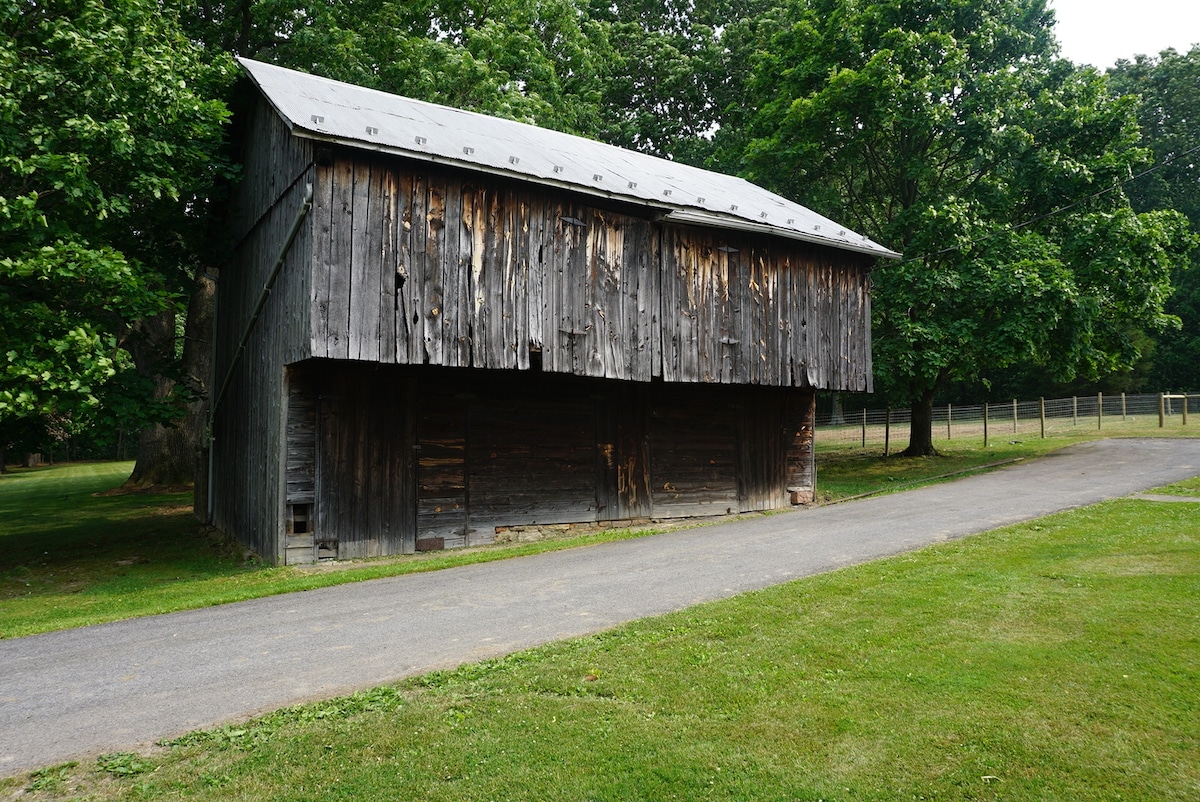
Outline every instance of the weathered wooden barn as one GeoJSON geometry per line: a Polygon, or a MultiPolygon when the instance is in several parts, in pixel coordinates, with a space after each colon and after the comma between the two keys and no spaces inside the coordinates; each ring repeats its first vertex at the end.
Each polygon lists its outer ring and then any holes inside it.
{"type": "Polygon", "coordinates": [[[515,528],[695,516],[779,508],[813,498],[813,404],[816,390],[871,390],[869,270],[892,251],[748,182],[544,129],[433,105],[242,59],[250,99],[239,121],[244,168],[231,215],[233,257],[221,271],[217,311],[209,500],[212,522],[275,563],[361,557],[489,543],[515,528]]]}

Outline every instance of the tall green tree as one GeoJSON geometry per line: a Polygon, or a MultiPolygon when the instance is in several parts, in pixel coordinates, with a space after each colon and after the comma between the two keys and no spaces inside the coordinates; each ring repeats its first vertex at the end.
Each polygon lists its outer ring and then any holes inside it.
{"type": "MultiPolygon", "coordinates": [[[[1200,46],[1183,53],[1170,49],[1155,56],[1140,55],[1130,61],[1120,61],[1107,74],[1114,94],[1134,94],[1141,99],[1138,117],[1144,144],[1154,153],[1154,168],[1129,184],[1128,191],[1132,205],[1140,211],[1174,209],[1187,216],[1193,231],[1200,231],[1200,112],[1200,46]]],[[[1181,319],[1181,328],[1163,333],[1156,342],[1150,377],[1158,387],[1192,391],[1200,387],[1200,252],[1194,252],[1190,261],[1179,264],[1173,278],[1175,289],[1167,310],[1181,319]]]]}
{"type": "MultiPolygon", "coordinates": [[[[79,425],[98,407],[113,378],[133,365],[131,351],[141,321],[172,312],[190,245],[188,240],[204,191],[215,168],[226,110],[205,88],[220,77],[225,65],[208,60],[179,32],[166,8],[147,0],[22,0],[0,3],[0,343],[0,449],[4,444],[3,429],[50,416],[79,425]]],[[[130,416],[145,419],[153,403],[132,406],[130,416]]]]}
{"type": "Polygon", "coordinates": [[[604,0],[589,0],[584,4],[588,15],[604,33],[603,44],[596,46],[597,64],[603,71],[599,97],[601,126],[596,135],[612,144],[701,166],[722,167],[725,153],[718,151],[714,134],[723,127],[737,125],[743,90],[749,75],[756,22],[772,4],[769,0],[647,0],[615,3],[604,0]]]}
{"type": "Polygon", "coordinates": [[[599,68],[592,56],[605,39],[598,26],[591,24],[573,0],[367,0],[287,2],[276,0],[231,0],[227,2],[183,3],[184,23],[191,35],[215,52],[245,56],[335,79],[433,102],[581,133],[595,129],[599,68]]]}
{"type": "Polygon", "coordinates": [[[1096,375],[1128,365],[1137,355],[1135,330],[1160,328],[1171,323],[1163,308],[1172,267],[1188,247],[1182,219],[1170,212],[1134,213],[1119,185],[1148,160],[1138,143],[1135,100],[1110,97],[1101,76],[1057,59],[1052,16],[1043,0],[919,0],[901,3],[811,0],[782,8],[756,67],[749,101],[758,107],[746,164],[755,178],[906,253],[906,261],[879,266],[874,276],[874,329],[877,385],[895,402],[912,407],[909,455],[933,454],[931,409],[936,392],[950,380],[977,380],[983,369],[1023,363],[1042,365],[1056,376],[1096,375]]]}

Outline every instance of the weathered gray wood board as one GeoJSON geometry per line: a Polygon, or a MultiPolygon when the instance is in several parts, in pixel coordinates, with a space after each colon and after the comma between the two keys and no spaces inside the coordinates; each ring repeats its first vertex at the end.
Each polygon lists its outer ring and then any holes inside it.
{"type": "Polygon", "coordinates": [[[626,209],[608,209],[548,190],[381,157],[375,153],[337,150],[329,164],[315,168],[320,192],[314,212],[321,240],[314,263],[311,356],[458,367],[525,369],[536,352],[545,371],[638,382],[659,376],[671,382],[802,386],[865,391],[871,384],[869,344],[863,336],[869,315],[867,258],[803,243],[657,222],[626,209]]]}

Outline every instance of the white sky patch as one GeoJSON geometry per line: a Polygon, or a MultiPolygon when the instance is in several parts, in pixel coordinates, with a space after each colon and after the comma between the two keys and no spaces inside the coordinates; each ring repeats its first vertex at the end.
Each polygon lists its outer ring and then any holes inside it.
{"type": "Polygon", "coordinates": [[[1156,55],[1170,46],[1183,53],[1200,43],[1200,0],[1050,0],[1049,4],[1057,16],[1056,35],[1060,43],[1062,56],[1077,63],[1090,64],[1101,70],[1109,68],[1119,59],[1132,60],[1136,54],[1156,55]]]}

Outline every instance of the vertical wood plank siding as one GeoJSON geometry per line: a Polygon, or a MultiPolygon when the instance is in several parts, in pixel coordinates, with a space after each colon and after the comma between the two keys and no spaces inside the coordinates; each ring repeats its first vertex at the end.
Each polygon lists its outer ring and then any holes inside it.
{"type": "Polygon", "coordinates": [[[547,372],[645,382],[658,375],[670,382],[773,385],[859,391],[871,389],[867,258],[831,249],[727,231],[672,225],[583,203],[565,193],[389,160],[376,154],[340,150],[330,167],[319,167],[313,279],[311,354],[322,357],[458,367],[526,369],[534,352],[547,372]]]}
{"type": "MultiPolygon", "coordinates": [[[[247,347],[215,412],[213,451],[213,523],[240,539],[268,560],[279,561],[283,546],[283,516],[287,493],[286,424],[288,391],[284,365],[307,358],[312,335],[305,310],[310,302],[314,228],[307,224],[300,229],[247,347]]],[[[306,185],[313,182],[311,143],[291,136],[273,112],[262,103],[251,111],[250,130],[240,188],[229,218],[236,248],[230,263],[221,269],[215,333],[214,392],[219,389],[232,364],[233,357],[303,199],[306,185]]]]}

